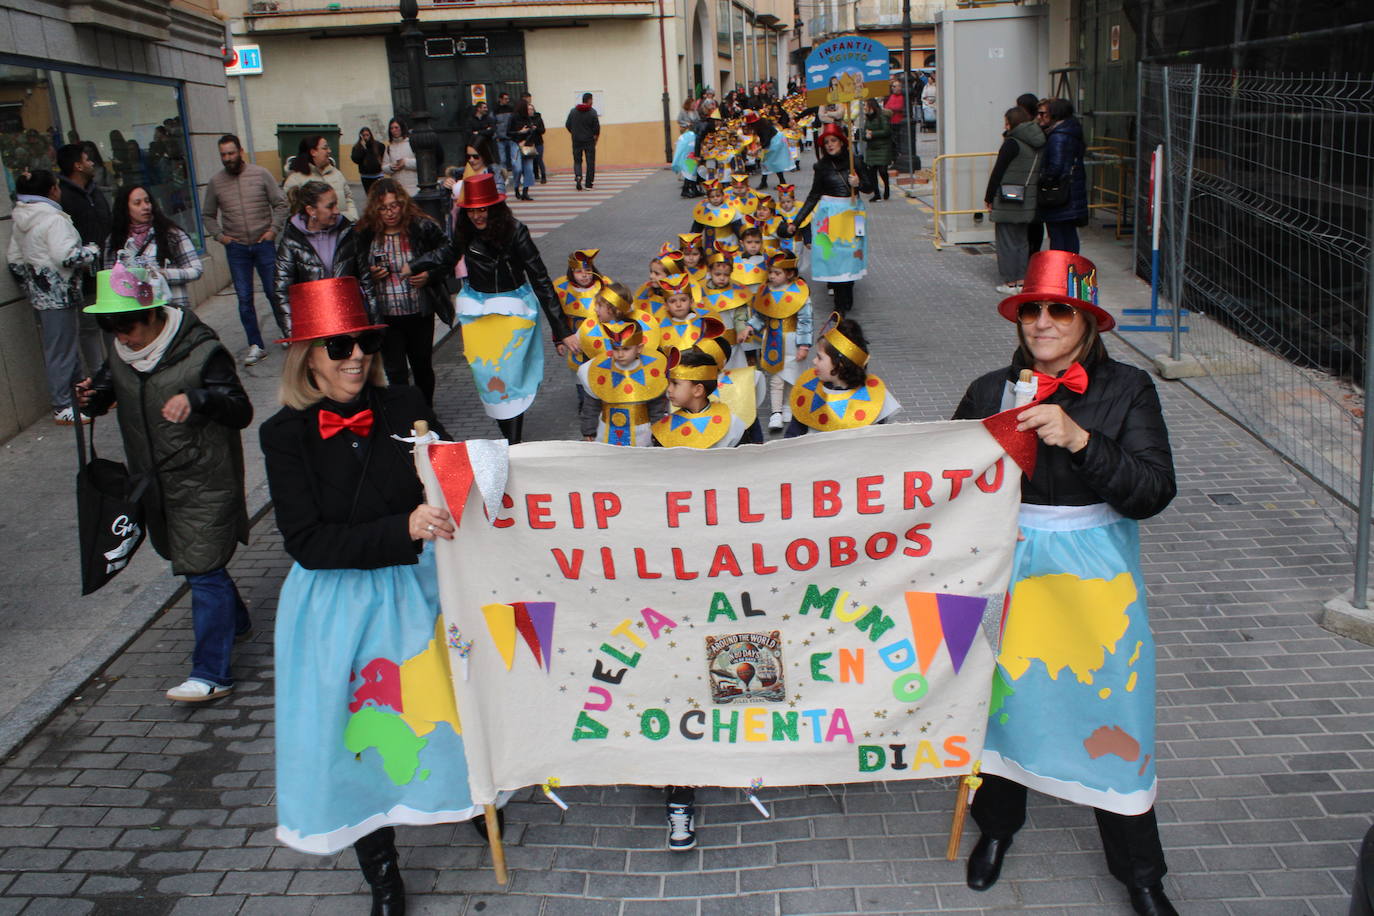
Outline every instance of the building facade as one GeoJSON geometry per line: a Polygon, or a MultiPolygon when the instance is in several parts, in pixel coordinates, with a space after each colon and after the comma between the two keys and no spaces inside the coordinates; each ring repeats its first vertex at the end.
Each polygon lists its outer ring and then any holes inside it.
{"type": "MultiPolygon", "coordinates": [[[[721,92],[770,78],[784,85],[793,11],[783,0],[421,0],[419,21],[426,37],[423,62],[429,112],[444,149],[444,164],[459,165],[463,130],[477,98],[493,104],[500,93],[531,92],[547,126],[545,161],[552,169],[571,166],[571,147],[564,125],[567,113],[586,91],[593,93],[602,125],[598,165],[621,166],[665,163],[677,134],[676,117],[686,96],[707,85],[721,92]]],[[[295,151],[293,125],[315,126],[340,135],[339,165],[352,178],[357,174],[348,154],[362,126],[381,134],[392,114],[407,116],[412,102],[398,12],[364,0],[224,0],[220,6],[230,17],[236,43],[260,47],[264,72],[245,78],[246,106],[234,82],[229,89],[240,124],[246,107],[259,163],[280,172],[284,156],[295,151]]]]}
{"type": "MultiPolygon", "coordinates": [[[[119,187],[132,182],[147,185],[162,207],[190,236],[203,253],[206,275],[190,290],[195,302],[228,283],[228,271],[217,244],[206,252],[198,212],[204,183],[219,166],[215,138],[232,127],[224,89],[225,75],[219,49],[224,27],[215,17],[215,0],[93,0],[0,0],[0,172],[7,192],[0,195],[0,253],[8,246],[15,175],[25,169],[54,168],[56,147],[69,142],[92,142],[99,161],[96,180],[111,203],[119,187]]],[[[50,410],[41,347],[34,312],[7,269],[0,272],[0,442],[50,410]]]]}

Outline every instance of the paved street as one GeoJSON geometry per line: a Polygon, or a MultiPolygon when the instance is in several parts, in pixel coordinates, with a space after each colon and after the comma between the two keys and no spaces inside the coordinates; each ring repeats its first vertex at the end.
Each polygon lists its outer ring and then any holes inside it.
{"type": "MultiPolygon", "coordinates": [[[[1170,867],[1166,889],[1186,914],[1344,914],[1356,852],[1374,806],[1374,650],[1319,629],[1320,604],[1348,585],[1350,547],[1335,522],[1345,511],[1248,435],[1182,388],[1159,382],[1179,468],[1180,494],[1171,508],[1143,526],[1146,574],[1159,650],[1159,820],[1170,867]]],[[[269,512],[231,566],[259,627],[237,656],[238,688],[229,699],[199,709],[171,706],[161,693],[185,674],[191,645],[187,599],[175,603],[0,768],[0,914],[362,914],[368,901],[351,852],[326,859],[294,853],[274,841],[272,616],[287,561],[269,512]]],[[[559,790],[572,807],[565,813],[528,790],[507,808],[508,887],[495,885],[486,848],[467,824],[398,830],[404,871],[416,914],[570,914],[1128,913],[1124,891],[1107,873],[1090,810],[1036,797],[997,887],[981,895],[964,887],[962,863],[943,859],[953,792],[948,781],[767,790],[773,820],[763,821],[737,790],[699,792],[699,848],[685,855],[666,852],[661,793],[636,787],[559,790]]],[[[990,246],[934,251],[920,208],[895,198],[870,208],[872,272],[859,286],[856,313],[873,345],[873,362],[913,421],[947,418],[971,378],[1007,361],[1015,331],[994,312],[995,261],[990,246]]],[[[600,247],[599,267],[634,287],[659,243],[688,228],[690,207],[667,172],[656,171],[602,204],[547,232],[538,243],[554,275],[573,248],[600,247]]],[[[450,344],[439,355],[440,416],[456,437],[495,435],[476,402],[462,358],[450,344]]],[[[563,363],[549,355],[546,385],[525,427],[529,438],[568,438],[576,431],[574,394],[563,363]]],[[[1142,295],[1125,268],[1129,251],[1103,235],[1084,248],[1102,270],[1104,298],[1113,303],[1142,295]]],[[[1118,359],[1143,361],[1114,335],[1107,346],[1118,359]]],[[[817,289],[818,318],[828,298],[817,289]]]]}

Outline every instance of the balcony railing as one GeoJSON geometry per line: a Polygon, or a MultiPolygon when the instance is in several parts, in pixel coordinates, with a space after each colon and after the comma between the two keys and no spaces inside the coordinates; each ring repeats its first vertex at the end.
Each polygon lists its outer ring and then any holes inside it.
{"type": "MultiPolygon", "coordinates": [[[[321,15],[336,13],[363,14],[394,14],[399,17],[399,3],[382,0],[249,0],[245,16],[260,19],[278,16],[321,15]]],[[[426,12],[490,6],[551,6],[649,3],[653,0],[423,0],[420,5],[421,19],[426,12]]]]}
{"type": "MultiPolygon", "coordinates": [[[[883,27],[900,27],[902,23],[902,0],[859,0],[855,9],[856,24],[860,28],[883,27]]],[[[915,24],[928,24],[934,22],[936,11],[945,8],[944,0],[911,0],[911,21],[915,24]]]]}

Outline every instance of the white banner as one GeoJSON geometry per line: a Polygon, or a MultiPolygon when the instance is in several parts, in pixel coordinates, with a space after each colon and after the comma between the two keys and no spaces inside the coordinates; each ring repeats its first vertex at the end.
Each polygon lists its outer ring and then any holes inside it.
{"type": "Polygon", "coordinates": [[[1016,538],[1020,471],[982,423],[894,424],[730,450],[639,449],[566,442],[527,443],[510,449],[506,479],[492,442],[422,445],[416,455],[429,503],[447,506],[462,520],[455,540],[437,544],[441,595],[474,802],[490,802],[499,790],[550,784],[796,785],[946,776],[967,773],[982,750],[997,636],[1016,538]]]}

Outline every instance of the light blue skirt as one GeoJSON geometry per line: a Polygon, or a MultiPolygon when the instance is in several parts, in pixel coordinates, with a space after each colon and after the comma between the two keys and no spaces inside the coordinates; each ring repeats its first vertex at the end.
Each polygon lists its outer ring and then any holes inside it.
{"type": "Polygon", "coordinates": [[[982,769],[1053,796],[1126,815],[1144,814],[1155,799],[1155,654],[1139,561],[1139,525],[1103,505],[1080,507],[1022,506],[1020,528],[1025,540],[1017,544],[1011,582],[1011,601],[1004,625],[990,704],[990,716],[982,769]]]}
{"type": "Polygon", "coordinates": [[[792,168],[792,160],[786,137],[779,130],[772,139],[762,158],[761,170],[764,174],[785,172],[792,168]]]}
{"type": "Polygon", "coordinates": [[[823,196],[814,211],[810,225],[812,229],[812,279],[817,281],[844,282],[863,278],[867,271],[866,248],[866,212],[861,198],[823,196]]]}
{"type": "Polygon", "coordinates": [[[510,419],[525,412],[533,402],[544,374],[544,349],[537,336],[539,327],[539,305],[530,285],[526,283],[516,290],[493,293],[476,292],[467,283],[455,298],[455,309],[463,330],[464,354],[474,375],[474,381],[484,409],[488,416],[498,420],[510,419]]]}
{"type": "Polygon", "coordinates": [[[383,826],[403,824],[420,825],[467,820],[482,811],[471,802],[463,744],[453,698],[446,639],[435,637],[440,614],[432,546],[426,546],[417,565],[365,570],[309,570],[294,564],[280,594],[275,636],[278,840],[307,853],[330,854],[383,826]]]}

